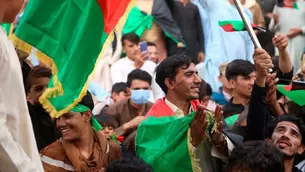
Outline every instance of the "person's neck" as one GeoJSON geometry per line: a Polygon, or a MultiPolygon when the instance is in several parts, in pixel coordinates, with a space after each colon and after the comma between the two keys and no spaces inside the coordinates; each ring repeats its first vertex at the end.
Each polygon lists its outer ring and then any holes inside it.
{"type": "Polygon", "coordinates": [[[231,89],[227,89],[229,88],[222,87],[223,91],[224,92],[232,96],[232,94],[233,90],[231,89]]]}
{"type": "Polygon", "coordinates": [[[190,106],[191,106],[190,101],[188,101],[177,96],[175,94],[167,93],[166,98],[166,99],[180,109],[184,112],[184,116],[185,115],[189,114],[189,110],[190,106]]]}
{"type": "Polygon", "coordinates": [[[145,107],[145,104],[140,104],[142,105],[136,104],[136,103],[131,100],[133,99],[130,99],[130,102],[131,106],[132,106],[140,112],[143,112],[145,107]]]}
{"type": "Polygon", "coordinates": [[[232,103],[235,104],[242,104],[243,106],[247,106],[249,103],[250,99],[243,96],[237,95],[238,94],[233,94],[233,99],[232,103]]]}
{"type": "Polygon", "coordinates": [[[91,152],[93,151],[94,139],[93,133],[94,131],[90,128],[88,128],[88,135],[87,133],[83,135],[80,139],[73,143],[75,144],[75,145],[83,156],[86,158],[88,158],[89,157],[91,152]]]}
{"type": "Polygon", "coordinates": [[[284,157],[284,172],[292,172],[293,166],[294,158],[290,157],[286,157],[285,159],[284,157]]]}

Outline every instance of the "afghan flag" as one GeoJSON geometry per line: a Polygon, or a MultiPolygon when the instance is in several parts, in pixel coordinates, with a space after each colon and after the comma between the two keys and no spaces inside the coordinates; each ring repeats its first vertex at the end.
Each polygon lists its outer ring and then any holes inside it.
{"type": "MultiPolygon", "coordinates": [[[[196,112],[194,112],[182,118],[178,118],[175,116],[167,116],[157,117],[151,116],[142,122],[138,127],[136,138],[136,152],[138,157],[142,159],[147,163],[151,165],[154,171],[159,172],[171,171],[180,172],[191,172],[200,171],[200,168],[198,162],[190,150],[190,142],[189,140],[190,136],[189,127],[195,116],[196,112]]],[[[216,126],[213,120],[213,116],[207,113],[206,118],[209,122],[210,121],[206,131],[207,139],[209,136],[208,131],[214,131],[216,126]]],[[[210,150],[208,153],[211,154],[210,150]]]]}
{"type": "Polygon", "coordinates": [[[12,34],[13,30],[13,28],[12,24],[2,23],[1,25],[4,29],[6,32],[8,36],[12,34]]]}
{"type": "Polygon", "coordinates": [[[94,68],[100,54],[103,54],[108,47],[112,43],[114,29],[119,33],[124,24],[128,15],[134,4],[134,0],[92,0],[88,1],[80,0],[30,0],[25,9],[24,13],[12,38],[15,46],[29,53],[30,53],[33,47],[37,49],[37,58],[48,67],[51,68],[53,75],[47,89],[39,99],[44,108],[47,110],[52,117],[56,118],[69,111],[78,104],[87,93],[88,79],[94,68]]]}
{"type": "Polygon", "coordinates": [[[143,35],[144,31],[149,29],[152,27],[152,23],[154,22],[159,25],[162,30],[164,34],[176,43],[180,42],[184,42],[183,38],[182,33],[177,24],[173,18],[169,7],[167,2],[164,1],[166,0],[154,0],[151,15],[145,13],[141,11],[138,7],[134,7],[130,13],[127,20],[123,30],[123,34],[133,32],[137,34],[140,38],[143,35]]]}
{"type": "Polygon", "coordinates": [[[297,2],[293,2],[291,1],[287,2],[287,0],[285,3],[285,0],[278,0],[277,3],[278,8],[279,7],[286,8],[290,8],[298,10],[299,8],[297,2]]]}
{"type": "MultiPolygon", "coordinates": [[[[242,31],[246,31],[246,28],[244,22],[239,20],[234,20],[230,21],[220,21],[218,22],[219,26],[223,28],[224,31],[229,32],[242,31]]],[[[253,24],[251,24],[251,25],[254,30],[258,30],[264,32],[266,32],[266,30],[253,24]]]]}
{"type": "Polygon", "coordinates": [[[278,85],[278,91],[282,93],[283,95],[287,97],[292,101],[298,105],[300,106],[304,106],[305,104],[305,83],[303,82],[293,82],[289,85],[278,85]]]}

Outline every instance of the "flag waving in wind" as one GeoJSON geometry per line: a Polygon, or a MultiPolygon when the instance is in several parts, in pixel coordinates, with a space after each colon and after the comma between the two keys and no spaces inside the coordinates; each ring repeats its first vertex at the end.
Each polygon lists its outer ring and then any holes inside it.
{"type": "Polygon", "coordinates": [[[30,54],[33,47],[37,49],[37,58],[52,70],[53,75],[47,88],[43,95],[40,97],[40,101],[44,108],[49,112],[52,117],[56,118],[66,113],[76,106],[87,92],[88,82],[88,78],[93,71],[100,53],[110,45],[113,39],[113,30],[120,31],[127,17],[128,13],[134,4],[134,0],[92,0],[88,1],[80,0],[30,0],[19,23],[14,35],[11,37],[16,47],[21,49],[30,54]]]}

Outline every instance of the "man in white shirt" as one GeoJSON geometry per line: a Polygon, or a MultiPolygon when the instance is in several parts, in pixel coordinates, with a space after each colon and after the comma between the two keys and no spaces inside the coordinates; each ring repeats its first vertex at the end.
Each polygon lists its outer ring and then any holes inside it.
{"type": "MultiPolygon", "coordinates": [[[[20,171],[25,172],[42,172],[43,170],[36,144],[31,121],[27,107],[25,93],[22,79],[21,66],[14,48],[10,41],[9,41],[3,28],[0,26],[0,102],[0,172],[16,172],[20,171]]],[[[0,0],[0,24],[3,22],[8,23],[12,23],[23,4],[24,0],[0,0]]]]}
{"type": "Polygon", "coordinates": [[[127,56],[119,60],[111,66],[111,76],[113,84],[120,82],[126,82],[128,74],[135,69],[139,69],[143,70],[147,72],[153,77],[152,82],[152,89],[153,93],[151,94],[150,101],[153,102],[159,98],[163,98],[164,94],[158,84],[156,84],[155,79],[155,71],[156,65],[153,61],[147,60],[147,52],[141,52],[140,49],[139,45],[140,39],[135,33],[128,33],[124,35],[123,35],[121,40],[123,48],[123,51],[126,55],[127,56]]]}

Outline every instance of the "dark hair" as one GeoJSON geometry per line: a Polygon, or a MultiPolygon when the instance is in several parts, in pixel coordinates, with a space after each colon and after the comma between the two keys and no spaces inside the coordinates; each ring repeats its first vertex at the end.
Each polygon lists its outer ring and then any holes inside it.
{"type": "Polygon", "coordinates": [[[80,104],[81,104],[87,107],[92,111],[94,107],[94,104],[92,96],[90,92],[88,90],[87,93],[79,103],[80,104]]]}
{"type": "Polygon", "coordinates": [[[229,63],[226,68],[226,77],[228,80],[232,79],[236,79],[238,75],[239,76],[243,76],[246,77],[250,74],[255,71],[255,65],[251,63],[252,62],[246,60],[236,59],[229,63]]]}
{"type": "Polygon", "coordinates": [[[32,85],[32,80],[35,78],[46,77],[51,78],[52,74],[51,70],[48,68],[40,66],[36,66],[31,69],[31,70],[28,74],[27,79],[26,77],[25,84],[26,92],[29,92],[32,85]]]}
{"type": "Polygon", "coordinates": [[[118,128],[118,124],[115,120],[114,117],[106,114],[100,113],[101,114],[97,115],[94,116],[99,123],[104,127],[108,127],[109,126],[114,128],[118,128]]]}
{"type": "Polygon", "coordinates": [[[111,162],[105,170],[105,172],[153,172],[153,171],[150,165],[146,164],[144,161],[136,158],[125,158],[125,159],[114,161],[111,162]]]}
{"type": "Polygon", "coordinates": [[[190,57],[183,55],[174,55],[169,57],[164,60],[157,66],[156,71],[156,81],[157,83],[161,88],[166,95],[168,89],[165,83],[165,79],[168,78],[171,80],[175,80],[176,75],[179,69],[182,68],[188,68],[192,62],[192,60],[190,57]]]}
{"type": "Polygon", "coordinates": [[[287,115],[282,115],[277,118],[271,122],[268,126],[267,135],[268,139],[269,137],[270,139],[278,123],[283,122],[283,121],[290,122],[296,125],[298,128],[302,137],[302,144],[305,145],[305,127],[303,121],[299,118],[293,115],[291,115],[285,114],[287,115]]]}
{"type": "Polygon", "coordinates": [[[234,148],[231,154],[228,159],[228,161],[227,172],[232,172],[234,169],[247,170],[263,172],[271,172],[276,171],[278,172],[282,171],[283,167],[283,154],[277,149],[271,145],[266,143],[265,141],[248,141],[250,142],[245,142],[244,144],[234,148]]]}
{"type": "Polygon", "coordinates": [[[120,83],[115,83],[112,87],[111,93],[117,93],[117,94],[123,91],[127,91],[126,90],[128,87],[127,83],[123,82],[118,82],[120,83]]]}
{"type": "Polygon", "coordinates": [[[147,42],[147,46],[153,46],[157,47],[155,43],[151,42],[147,42]]]}
{"type": "Polygon", "coordinates": [[[200,89],[199,95],[199,99],[200,101],[206,96],[211,96],[212,94],[212,89],[210,85],[210,84],[207,83],[203,80],[201,80],[200,89]]]}
{"type": "Polygon", "coordinates": [[[130,87],[133,80],[139,80],[144,81],[149,83],[150,86],[152,82],[152,78],[151,75],[147,72],[143,70],[139,69],[136,69],[132,71],[128,74],[127,80],[127,84],[129,88],[130,87]]]}
{"type": "Polygon", "coordinates": [[[124,41],[127,40],[133,43],[134,44],[138,45],[140,41],[140,37],[134,33],[133,32],[129,32],[131,33],[124,34],[121,39],[122,46],[124,47],[125,45],[124,41]]]}

